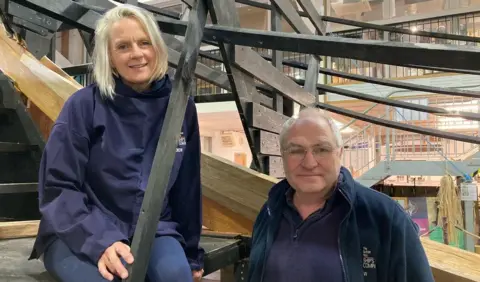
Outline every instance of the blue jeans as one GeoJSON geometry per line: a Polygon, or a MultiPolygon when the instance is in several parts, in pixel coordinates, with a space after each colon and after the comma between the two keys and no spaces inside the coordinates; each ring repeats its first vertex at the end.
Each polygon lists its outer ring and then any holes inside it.
{"type": "MultiPolygon", "coordinates": [[[[191,270],[182,247],[176,238],[166,236],[155,238],[147,271],[147,277],[146,282],[193,282],[191,270]]],[[[77,257],[61,240],[57,240],[44,252],[44,264],[47,271],[54,277],[60,281],[65,282],[104,282],[109,281],[102,277],[98,270],[98,267],[88,260],[77,257]]],[[[113,281],[121,281],[120,277],[113,281]]]]}

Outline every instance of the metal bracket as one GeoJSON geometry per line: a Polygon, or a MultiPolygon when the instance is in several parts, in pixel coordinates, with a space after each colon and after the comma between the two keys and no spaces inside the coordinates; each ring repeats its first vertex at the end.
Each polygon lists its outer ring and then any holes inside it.
{"type": "Polygon", "coordinates": [[[248,259],[245,259],[235,263],[234,270],[235,274],[235,280],[238,282],[243,282],[247,281],[248,275],[248,268],[249,262],[248,264],[248,259]]]}

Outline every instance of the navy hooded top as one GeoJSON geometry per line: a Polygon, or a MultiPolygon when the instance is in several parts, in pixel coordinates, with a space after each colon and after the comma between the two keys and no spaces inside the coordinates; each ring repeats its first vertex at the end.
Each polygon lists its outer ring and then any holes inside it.
{"type": "MultiPolygon", "coordinates": [[[[116,241],[123,241],[129,243],[134,233],[153,161],[158,140],[161,132],[172,87],[170,79],[168,75],[155,83],[149,91],[138,93],[117,79],[115,89],[116,95],[113,100],[102,98],[95,83],[76,92],[67,100],[52,129],[42,157],[39,174],[39,200],[42,217],[38,235],[31,258],[38,258],[53,241],[58,238],[65,242],[76,255],[86,257],[96,265],[104,250],[116,241]]],[[[195,104],[191,98],[188,102],[162,213],[157,228],[157,235],[168,235],[177,238],[184,248],[191,268],[197,270],[203,268],[203,250],[198,246],[202,227],[200,169],[200,138],[195,104]]]]}

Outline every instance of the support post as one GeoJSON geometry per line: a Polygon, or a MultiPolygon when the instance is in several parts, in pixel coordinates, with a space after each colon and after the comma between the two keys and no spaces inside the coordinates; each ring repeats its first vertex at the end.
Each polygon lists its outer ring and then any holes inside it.
{"type": "MultiPolygon", "coordinates": [[[[235,66],[235,45],[225,43],[219,40],[220,51],[222,55],[225,67],[238,110],[240,118],[241,119],[248,143],[252,153],[252,165],[255,170],[262,172],[264,171],[263,165],[255,149],[254,143],[253,132],[249,126],[246,116],[247,103],[254,101],[259,101],[260,95],[256,89],[253,75],[244,74],[242,71],[235,66]]],[[[224,0],[220,1],[214,0],[208,0],[211,17],[213,22],[220,25],[239,28],[240,24],[239,17],[236,8],[235,0],[224,0]]]]}
{"type": "Polygon", "coordinates": [[[172,94],[169,101],[162,131],[159,138],[152,167],[134,236],[131,248],[135,261],[132,265],[128,265],[129,277],[123,281],[130,282],[144,281],[156,229],[163,206],[164,201],[176,152],[177,141],[183,122],[189,96],[194,78],[194,74],[200,46],[207,17],[208,10],[207,9],[206,0],[197,0],[190,15],[185,38],[185,46],[182,52],[173,84],[172,94]]]}

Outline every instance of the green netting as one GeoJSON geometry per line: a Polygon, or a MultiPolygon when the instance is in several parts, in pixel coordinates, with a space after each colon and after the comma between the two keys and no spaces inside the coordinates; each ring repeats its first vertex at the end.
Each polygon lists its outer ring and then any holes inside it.
{"type": "MultiPolygon", "coordinates": [[[[432,233],[430,233],[430,239],[438,242],[443,243],[443,230],[440,228],[435,229],[437,230],[432,231],[432,233]]],[[[455,244],[451,242],[449,242],[449,245],[457,247],[461,249],[465,249],[464,240],[464,235],[462,231],[458,230],[457,230],[459,238],[458,243],[459,244],[455,244]]],[[[430,230],[434,229],[435,227],[434,225],[430,225],[430,230]]]]}

